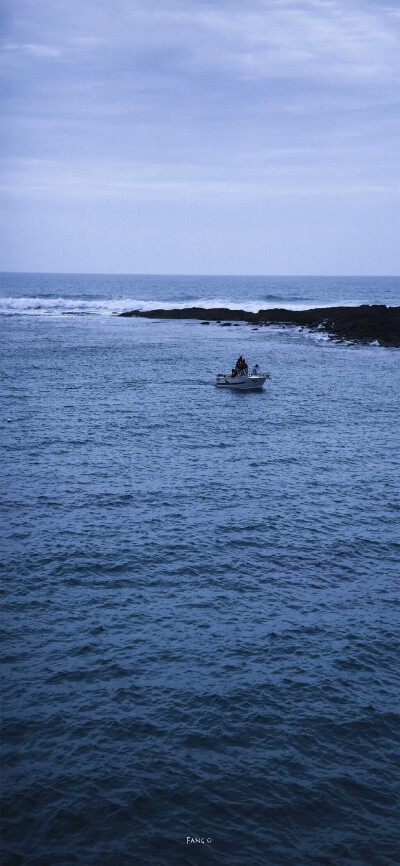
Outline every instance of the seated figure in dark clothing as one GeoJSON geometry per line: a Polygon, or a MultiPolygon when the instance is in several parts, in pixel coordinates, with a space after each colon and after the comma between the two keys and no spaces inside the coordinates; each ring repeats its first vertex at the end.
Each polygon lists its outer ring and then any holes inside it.
{"type": "Polygon", "coordinates": [[[240,355],[236,363],[236,371],[239,372],[243,369],[242,368],[243,359],[240,355]]]}

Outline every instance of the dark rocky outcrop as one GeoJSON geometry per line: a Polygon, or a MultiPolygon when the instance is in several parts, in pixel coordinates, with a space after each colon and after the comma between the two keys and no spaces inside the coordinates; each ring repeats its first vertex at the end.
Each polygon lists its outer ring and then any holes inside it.
{"type": "Polygon", "coordinates": [[[123,317],[134,317],[176,319],[193,319],[204,320],[206,315],[208,321],[219,322],[243,322],[258,326],[276,324],[292,325],[326,331],[333,339],[369,343],[377,341],[380,345],[390,347],[400,347],[400,306],[388,307],[384,305],[363,305],[355,307],[344,306],[298,310],[288,310],[284,308],[259,310],[257,314],[242,310],[232,310],[228,308],[207,309],[196,307],[181,309],[156,309],[148,311],[135,310],[119,314],[123,317]]]}

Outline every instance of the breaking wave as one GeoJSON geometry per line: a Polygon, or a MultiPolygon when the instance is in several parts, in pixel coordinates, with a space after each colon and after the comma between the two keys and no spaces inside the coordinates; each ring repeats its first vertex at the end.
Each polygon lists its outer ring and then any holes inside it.
{"type": "MultiPolygon", "coordinates": [[[[288,309],[296,310],[305,309],[321,305],[315,302],[310,304],[295,302],[291,299],[278,298],[272,299],[244,300],[240,302],[234,302],[230,299],[224,298],[194,298],[180,302],[175,300],[161,301],[157,299],[146,300],[130,298],[118,299],[91,299],[55,297],[0,297],[0,315],[60,316],[67,315],[93,315],[110,316],[134,309],[145,311],[155,309],[183,309],[196,306],[206,309],[222,307],[234,310],[243,309],[250,312],[258,312],[259,309],[284,307],[288,309]]],[[[323,303],[323,306],[336,306],[337,302],[323,303]]],[[[347,306],[357,305],[357,302],[343,304],[347,306]]]]}
{"type": "Polygon", "coordinates": [[[67,314],[72,315],[99,315],[108,316],[134,308],[139,302],[134,300],[96,299],[87,300],[80,298],[18,297],[20,298],[2,297],[0,301],[0,315],[49,315],[58,316],[67,314]]]}

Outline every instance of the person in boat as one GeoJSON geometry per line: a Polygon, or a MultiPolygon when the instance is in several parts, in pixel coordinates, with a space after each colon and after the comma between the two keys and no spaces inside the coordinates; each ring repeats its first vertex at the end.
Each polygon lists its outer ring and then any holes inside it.
{"type": "Polygon", "coordinates": [[[248,370],[248,366],[246,360],[241,356],[240,355],[236,363],[236,368],[238,372],[245,372],[248,370]]]}
{"type": "Polygon", "coordinates": [[[231,377],[234,378],[237,376],[237,370],[235,366],[233,369],[232,367],[231,377]]]}
{"type": "Polygon", "coordinates": [[[259,365],[257,364],[255,364],[252,370],[251,375],[254,376],[258,376],[259,374],[259,365]]]}

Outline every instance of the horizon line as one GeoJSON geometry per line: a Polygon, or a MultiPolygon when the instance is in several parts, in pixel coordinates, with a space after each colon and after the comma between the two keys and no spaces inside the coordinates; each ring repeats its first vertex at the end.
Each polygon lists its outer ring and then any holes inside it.
{"type": "Polygon", "coordinates": [[[255,277],[266,278],[367,278],[393,278],[400,278],[400,274],[345,274],[341,273],[329,274],[315,274],[305,273],[291,274],[243,273],[208,273],[146,272],[82,271],[30,271],[0,270],[0,275],[5,275],[10,274],[15,275],[74,276],[119,276],[142,277],[146,276],[155,277],[208,277],[251,278],[255,277]]]}

